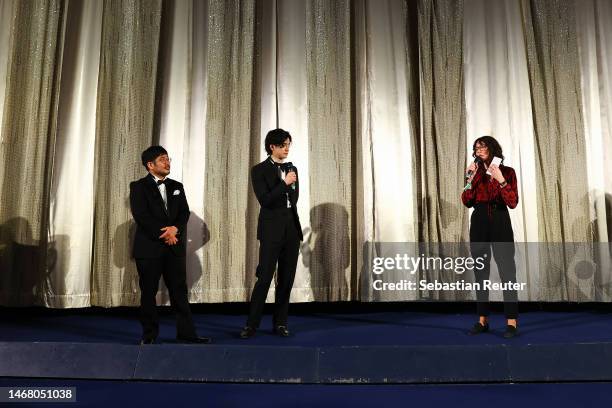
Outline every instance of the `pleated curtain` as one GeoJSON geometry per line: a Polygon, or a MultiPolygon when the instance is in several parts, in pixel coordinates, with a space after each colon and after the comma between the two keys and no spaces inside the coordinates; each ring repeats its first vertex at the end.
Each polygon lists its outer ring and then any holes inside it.
{"type": "MultiPolygon", "coordinates": [[[[348,301],[468,300],[472,293],[374,291],[367,261],[383,248],[370,243],[424,243],[434,249],[445,243],[455,243],[458,252],[467,248],[470,212],[459,199],[474,139],[488,133],[501,141],[507,164],[517,170],[520,204],[510,214],[517,243],[517,278],[529,285],[520,295],[523,301],[610,301],[612,277],[608,239],[612,227],[611,182],[612,74],[612,7],[604,0],[380,0],[230,0],[28,1],[0,0],[0,305],[41,305],[55,308],[138,305],[138,278],[130,251],[135,225],[128,208],[129,183],[146,175],[139,155],[149,144],[165,145],[172,160],[171,177],[184,183],[191,212],[187,234],[187,272],[191,302],[246,302],[254,283],[258,249],[255,233],[259,206],[250,187],[249,169],[267,157],[263,145],[266,132],[280,126],[294,137],[289,159],[299,169],[301,190],[298,209],[304,232],[291,301],[348,301]]],[[[473,277],[420,270],[419,279],[454,281],[473,277]]],[[[157,301],[169,302],[162,283],[157,301]]],[[[402,279],[401,272],[385,278],[402,279]]]]}

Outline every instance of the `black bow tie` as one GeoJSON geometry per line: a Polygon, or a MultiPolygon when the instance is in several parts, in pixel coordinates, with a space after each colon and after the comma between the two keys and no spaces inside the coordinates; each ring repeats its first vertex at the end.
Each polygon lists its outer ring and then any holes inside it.
{"type": "Polygon", "coordinates": [[[284,171],[287,171],[288,167],[288,164],[286,163],[278,163],[273,161],[273,164],[277,167],[275,168],[280,169],[284,171]]]}
{"type": "Polygon", "coordinates": [[[156,182],[158,186],[166,183],[166,179],[162,180],[157,180],[156,182]]]}

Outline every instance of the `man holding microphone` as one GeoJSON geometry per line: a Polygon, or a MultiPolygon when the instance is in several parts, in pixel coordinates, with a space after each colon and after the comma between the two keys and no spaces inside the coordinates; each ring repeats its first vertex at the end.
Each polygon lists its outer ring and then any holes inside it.
{"type": "Polygon", "coordinates": [[[275,307],[273,317],[273,328],[275,333],[283,337],[289,337],[287,322],[290,295],[295,275],[300,242],[303,238],[296,205],[299,197],[299,185],[296,168],[290,163],[284,162],[288,155],[292,139],[290,133],[282,129],[273,129],[266,135],[264,147],[269,156],[266,160],[254,166],[251,171],[251,178],[254,192],[261,207],[258,219],[257,238],[260,242],[259,253],[259,261],[256,272],[257,279],[251,297],[249,314],[246,325],[240,333],[240,338],[247,339],[253,337],[260,323],[267,295],[274,273],[278,266],[277,284],[275,295],[275,307]]]}

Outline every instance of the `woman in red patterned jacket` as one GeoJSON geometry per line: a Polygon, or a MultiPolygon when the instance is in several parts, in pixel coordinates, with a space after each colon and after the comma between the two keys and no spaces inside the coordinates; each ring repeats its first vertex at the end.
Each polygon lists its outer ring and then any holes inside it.
{"type": "MultiPolygon", "coordinates": [[[[516,283],[516,268],[514,258],[514,238],[508,208],[514,209],[518,203],[517,181],[515,170],[502,164],[504,158],[500,144],[492,136],[482,136],[474,141],[472,156],[476,159],[467,169],[469,187],[464,190],[461,197],[464,205],[470,208],[474,207],[470,224],[470,247],[473,258],[483,257],[485,266],[478,270],[478,263],[474,269],[476,281],[480,287],[476,292],[479,320],[468,333],[474,335],[489,331],[488,317],[489,313],[489,292],[483,285],[484,281],[489,279],[490,270],[491,248],[503,283],[516,283]],[[494,157],[502,159],[499,167],[491,163],[494,157]]],[[[516,290],[503,290],[504,312],[508,321],[504,337],[509,338],[517,335],[518,300],[516,290]]]]}

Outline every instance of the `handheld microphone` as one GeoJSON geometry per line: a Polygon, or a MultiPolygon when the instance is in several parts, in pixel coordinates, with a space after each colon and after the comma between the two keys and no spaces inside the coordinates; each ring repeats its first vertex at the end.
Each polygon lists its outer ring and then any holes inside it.
{"type": "MultiPolygon", "coordinates": [[[[474,172],[470,170],[466,174],[466,181],[470,179],[472,176],[474,172]]],[[[471,180],[469,183],[468,181],[463,190],[464,192],[472,187],[471,180]]],[[[474,163],[479,164],[482,162],[482,161],[479,156],[474,159],[474,163]]]]}
{"type": "MultiPolygon", "coordinates": [[[[294,167],[292,163],[293,162],[288,162],[285,164],[286,172],[288,173],[292,171],[294,171],[295,173],[294,167]]],[[[292,189],[295,190],[295,183],[292,183],[291,186],[292,189]]]]}
{"type": "MultiPolygon", "coordinates": [[[[466,174],[466,180],[467,180],[473,175],[473,171],[471,170],[469,170],[466,174]]],[[[482,161],[479,156],[474,159],[474,163],[479,164],[482,162],[482,161]]]]}

